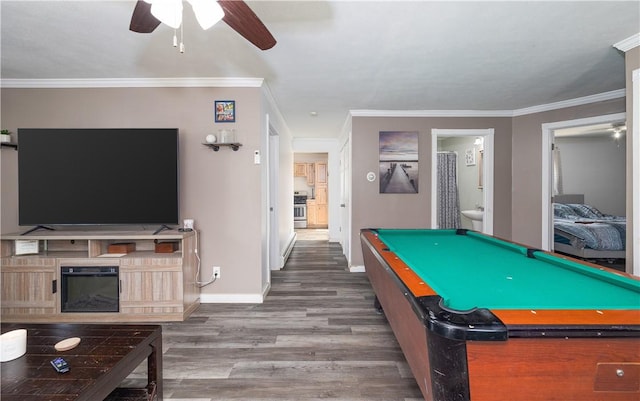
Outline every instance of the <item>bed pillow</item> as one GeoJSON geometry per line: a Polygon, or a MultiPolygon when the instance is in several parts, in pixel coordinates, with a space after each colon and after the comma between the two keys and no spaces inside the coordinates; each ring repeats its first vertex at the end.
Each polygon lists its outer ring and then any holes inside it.
{"type": "Polygon", "coordinates": [[[554,212],[554,216],[557,218],[567,219],[574,220],[579,218],[581,216],[579,216],[575,213],[573,209],[566,204],[557,203],[553,203],[554,212]]]}
{"type": "Polygon", "coordinates": [[[599,210],[594,207],[590,205],[584,204],[567,204],[573,210],[575,214],[583,218],[592,219],[601,219],[605,217],[599,210]]]}

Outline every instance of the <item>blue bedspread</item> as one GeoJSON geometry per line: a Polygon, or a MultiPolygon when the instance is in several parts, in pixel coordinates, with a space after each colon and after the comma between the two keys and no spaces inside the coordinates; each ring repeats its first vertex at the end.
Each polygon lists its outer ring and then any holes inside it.
{"type": "Polygon", "coordinates": [[[588,248],[596,250],[608,250],[612,251],[625,249],[626,231],[626,221],[624,217],[604,215],[592,206],[577,204],[556,204],[554,206],[554,218],[555,238],[556,242],[566,243],[580,249],[584,248],[588,248]],[[574,237],[562,236],[562,231],[570,234],[574,237]]]}

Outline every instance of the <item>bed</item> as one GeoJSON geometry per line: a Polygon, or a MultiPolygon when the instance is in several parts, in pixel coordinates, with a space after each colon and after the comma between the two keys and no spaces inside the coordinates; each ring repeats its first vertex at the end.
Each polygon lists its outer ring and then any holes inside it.
{"type": "Polygon", "coordinates": [[[554,250],[565,254],[584,259],[625,259],[626,217],[606,215],[594,207],[583,202],[584,198],[582,195],[559,195],[554,198],[553,208],[554,212],[554,250]]]}

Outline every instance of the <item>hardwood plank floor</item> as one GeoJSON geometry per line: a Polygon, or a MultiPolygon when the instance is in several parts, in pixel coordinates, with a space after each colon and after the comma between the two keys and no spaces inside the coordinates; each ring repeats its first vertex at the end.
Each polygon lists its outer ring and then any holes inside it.
{"type": "MultiPolygon", "coordinates": [[[[262,304],[204,304],[185,322],[164,324],[164,399],[171,401],[253,400],[258,401],[308,401],[326,399],[350,401],[407,401],[422,400],[421,394],[394,336],[384,317],[373,309],[373,293],[365,273],[349,273],[340,245],[323,241],[297,241],[284,270],[272,272],[272,289],[262,304]]],[[[142,366],[127,380],[131,385],[140,383],[145,371],[142,366]]]]}

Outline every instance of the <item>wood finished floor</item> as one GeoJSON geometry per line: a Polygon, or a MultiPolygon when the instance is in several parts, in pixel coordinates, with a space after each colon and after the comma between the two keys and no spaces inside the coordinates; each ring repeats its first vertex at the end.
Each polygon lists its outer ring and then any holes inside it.
{"type": "MultiPolygon", "coordinates": [[[[396,340],[384,317],[373,309],[373,293],[365,273],[349,273],[340,246],[328,241],[297,241],[284,270],[272,272],[272,289],[262,304],[203,304],[186,322],[163,324],[164,399],[170,401],[216,401],[220,400],[291,401],[331,400],[360,401],[415,401],[423,399],[396,340]]],[[[131,384],[139,384],[145,367],[141,366],[127,381],[131,384]]]]}

